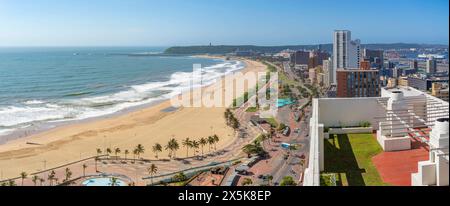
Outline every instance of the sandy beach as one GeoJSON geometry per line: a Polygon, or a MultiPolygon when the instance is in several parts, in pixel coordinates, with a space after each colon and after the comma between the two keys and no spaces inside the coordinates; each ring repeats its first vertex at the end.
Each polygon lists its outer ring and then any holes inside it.
{"type": "MultiPolygon", "coordinates": [[[[150,150],[155,143],[159,143],[164,146],[170,138],[176,138],[180,144],[180,149],[176,155],[184,158],[186,150],[181,145],[181,140],[188,137],[192,140],[197,140],[201,138],[216,134],[221,138],[216,148],[222,148],[227,146],[236,138],[235,132],[226,125],[223,114],[226,108],[222,107],[207,108],[203,107],[195,108],[181,107],[173,110],[169,99],[157,105],[104,119],[72,124],[59,127],[34,135],[14,140],[0,146],[0,170],[2,179],[18,177],[21,171],[31,173],[61,165],[96,155],[96,149],[119,148],[123,151],[127,149],[130,151],[129,157],[137,144],[142,144],[146,151],[141,157],[154,160],[154,153],[150,150]]],[[[242,72],[252,72],[265,71],[266,67],[260,63],[248,60],[244,60],[247,66],[242,72]]],[[[202,88],[205,92],[215,92],[215,85],[202,88]]],[[[159,156],[167,159],[167,152],[163,151],[159,156]]],[[[193,101],[199,101],[199,99],[192,98],[193,101]]],[[[223,78],[215,84],[222,82],[223,78]]]]}

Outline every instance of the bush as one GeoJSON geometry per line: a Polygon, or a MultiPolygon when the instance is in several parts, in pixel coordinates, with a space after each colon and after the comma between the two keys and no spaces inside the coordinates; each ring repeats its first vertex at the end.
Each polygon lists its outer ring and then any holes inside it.
{"type": "Polygon", "coordinates": [[[294,177],[289,176],[285,176],[280,183],[280,186],[295,186],[296,184],[293,178],[294,177]]]}
{"type": "Polygon", "coordinates": [[[279,131],[284,130],[286,127],[286,125],[282,123],[280,123],[277,129],[279,131]]]}
{"type": "Polygon", "coordinates": [[[368,121],[364,121],[360,122],[359,126],[362,127],[370,127],[371,125],[372,124],[368,121]]]}
{"type": "Polygon", "coordinates": [[[240,160],[236,161],[231,164],[234,166],[239,164],[243,162],[240,160]]]}
{"type": "Polygon", "coordinates": [[[180,172],[173,176],[173,180],[177,182],[185,181],[187,179],[186,175],[182,172],[180,172]]]}

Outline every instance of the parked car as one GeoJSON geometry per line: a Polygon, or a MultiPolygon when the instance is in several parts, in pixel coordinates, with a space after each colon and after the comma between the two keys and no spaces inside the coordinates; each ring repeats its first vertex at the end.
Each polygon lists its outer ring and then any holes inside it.
{"type": "Polygon", "coordinates": [[[287,126],[286,126],[282,133],[284,136],[289,136],[290,130],[291,129],[287,126]]]}

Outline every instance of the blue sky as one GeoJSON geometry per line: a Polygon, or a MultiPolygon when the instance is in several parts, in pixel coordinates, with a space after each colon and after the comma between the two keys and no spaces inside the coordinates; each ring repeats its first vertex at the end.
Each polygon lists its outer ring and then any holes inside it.
{"type": "Polygon", "coordinates": [[[167,46],[180,45],[231,44],[276,45],[331,43],[333,29],[350,29],[354,38],[359,38],[364,43],[392,43],[396,42],[415,43],[441,43],[448,44],[449,34],[449,0],[443,0],[126,0],[0,0],[0,46],[167,46]]]}

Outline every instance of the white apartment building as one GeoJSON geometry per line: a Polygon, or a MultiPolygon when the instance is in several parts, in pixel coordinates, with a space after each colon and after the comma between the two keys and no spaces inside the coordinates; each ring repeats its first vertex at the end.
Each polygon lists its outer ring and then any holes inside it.
{"type": "Polygon", "coordinates": [[[323,81],[325,86],[328,87],[332,85],[334,80],[334,76],[333,69],[332,59],[330,57],[328,60],[324,60],[323,63],[323,69],[324,77],[323,81]]]}
{"type": "Polygon", "coordinates": [[[337,83],[336,77],[336,73],[337,69],[341,69],[360,68],[360,62],[362,57],[361,52],[360,40],[356,40],[352,41],[351,38],[351,31],[345,30],[337,30],[334,32],[333,45],[333,83],[337,83]]]}

